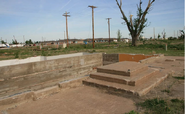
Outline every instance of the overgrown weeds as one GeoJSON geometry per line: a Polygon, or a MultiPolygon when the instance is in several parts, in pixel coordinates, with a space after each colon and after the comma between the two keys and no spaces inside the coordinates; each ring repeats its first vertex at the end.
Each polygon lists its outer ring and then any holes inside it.
{"type": "Polygon", "coordinates": [[[161,91],[162,92],[170,93],[170,90],[169,89],[166,89],[161,91]]]}
{"type": "Polygon", "coordinates": [[[139,114],[139,113],[133,110],[127,113],[124,114],[139,114]]]}
{"type": "Polygon", "coordinates": [[[184,100],[175,99],[167,100],[156,98],[152,99],[148,99],[143,102],[135,104],[137,105],[135,106],[141,107],[144,111],[145,114],[181,114],[181,113],[183,114],[184,110],[184,100]]]}
{"type": "Polygon", "coordinates": [[[184,76],[180,77],[172,77],[180,80],[184,80],[184,76]]]}

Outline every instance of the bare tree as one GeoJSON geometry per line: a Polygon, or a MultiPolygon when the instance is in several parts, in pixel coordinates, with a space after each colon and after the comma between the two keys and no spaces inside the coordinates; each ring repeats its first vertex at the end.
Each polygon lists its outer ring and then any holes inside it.
{"type": "Polygon", "coordinates": [[[116,0],[118,6],[123,17],[122,18],[125,22],[132,38],[132,45],[135,46],[136,46],[136,42],[139,37],[140,33],[142,32],[144,28],[148,26],[147,22],[147,18],[145,18],[147,13],[148,13],[150,8],[155,0],[150,1],[152,0],[149,0],[148,3],[148,4],[145,10],[143,11],[141,7],[142,1],[140,0],[139,6],[138,4],[137,7],[137,17],[133,19],[132,18],[133,15],[130,15],[130,22],[127,18],[124,13],[122,9],[122,0],[120,0],[120,4],[118,1],[119,0],[116,0]]]}
{"type": "Polygon", "coordinates": [[[163,40],[167,39],[166,38],[166,35],[165,28],[162,33],[163,40]]]}

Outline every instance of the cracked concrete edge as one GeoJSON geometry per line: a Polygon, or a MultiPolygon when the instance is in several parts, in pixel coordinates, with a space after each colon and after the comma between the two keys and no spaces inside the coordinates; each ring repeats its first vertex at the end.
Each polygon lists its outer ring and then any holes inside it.
{"type": "Polygon", "coordinates": [[[7,114],[6,111],[7,110],[12,108],[16,108],[16,107],[21,105],[22,104],[29,102],[34,101],[45,98],[49,96],[60,92],[61,90],[70,88],[74,88],[79,86],[82,85],[82,80],[85,80],[89,77],[87,76],[82,76],[84,77],[74,79],[72,80],[66,81],[65,83],[63,82],[59,82],[57,85],[43,89],[35,91],[28,91],[17,94],[11,95],[13,96],[8,96],[0,98],[0,112],[3,114],[7,114]]]}
{"type": "Polygon", "coordinates": [[[159,54],[159,55],[152,57],[144,59],[139,61],[141,63],[150,63],[154,61],[159,58],[164,57],[164,54],[159,54]]]}
{"type": "Polygon", "coordinates": [[[142,96],[146,94],[152,89],[157,86],[167,78],[170,74],[166,74],[162,77],[160,79],[159,77],[157,81],[148,87],[144,89],[141,91],[137,92],[138,97],[139,96],[142,96]]]}

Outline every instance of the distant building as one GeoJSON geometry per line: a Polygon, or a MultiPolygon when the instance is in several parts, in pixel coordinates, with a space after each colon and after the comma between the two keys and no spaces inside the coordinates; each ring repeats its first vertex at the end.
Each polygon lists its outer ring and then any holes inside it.
{"type": "Polygon", "coordinates": [[[0,48],[4,48],[9,47],[9,44],[0,44],[0,48]]]}
{"type": "MultiPolygon", "coordinates": [[[[71,44],[85,44],[92,43],[93,41],[93,39],[91,38],[87,38],[85,39],[68,39],[68,43],[71,44]]],[[[39,45],[43,44],[44,45],[58,45],[56,44],[61,45],[63,45],[61,44],[67,43],[67,39],[63,40],[51,41],[47,41],[39,42],[39,45]]],[[[95,37],[94,42],[98,43],[100,43],[109,42],[109,38],[96,38],[95,37]]],[[[126,38],[121,38],[121,42],[126,42],[126,43],[130,41],[130,39],[126,38]]],[[[117,39],[118,38],[110,38],[110,42],[118,42],[117,39]]]]}

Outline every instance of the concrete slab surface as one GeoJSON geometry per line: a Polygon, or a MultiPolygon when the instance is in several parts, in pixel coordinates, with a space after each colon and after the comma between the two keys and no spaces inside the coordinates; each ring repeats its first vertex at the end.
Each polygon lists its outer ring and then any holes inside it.
{"type": "Polygon", "coordinates": [[[91,78],[107,81],[117,83],[124,84],[128,85],[135,86],[143,82],[142,80],[148,78],[159,71],[158,69],[148,69],[148,70],[141,72],[137,74],[136,75],[136,76],[129,77],[127,76],[123,76],[111,74],[105,73],[95,72],[97,73],[91,73],[90,76],[91,78]]]}
{"type": "Polygon", "coordinates": [[[46,98],[41,99],[37,101],[33,101],[22,105],[14,109],[11,109],[7,111],[2,112],[4,113],[11,114],[123,114],[132,110],[135,110],[136,108],[133,100],[126,98],[108,94],[103,92],[104,91],[91,87],[85,86],[81,86],[76,88],[66,89],[62,91],[57,94],[55,94],[46,98]]]}
{"type": "Polygon", "coordinates": [[[132,76],[139,72],[146,70],[147,70],[148,66],[145,65],[137,62],[127,61],[122,61],[124,62],[120,62],[104,66],[98,67],[97,70],[98,72],[102,72],[107,73],[120,75],[127,76],[132,76]]]}
{"type": "Polygon", "coordinates": [[[145,64],[152,68],[156,68],[162,70],[160,71],[168,73],[171,72],[185,72],[183,71],[184,69],[184,57],[182,57],[176,56],[178,57],[172,56],[165,56],[162,58],[158,59],[157,58],[154,62],[145,64]],[[177,61],[164,61],[167,59],[174,59],[177,61]]]}
{"type": "Polygon", "coordinates": [[[109,88],[119,91],[123,91],[127,93],[131,93],[133,95],[142,96],[146,94],[153,88],[159,84],[166,78],[167,78],[168,75],[167,75],[163,73],[159,72],[160,73],[156,73],[156,75],[151,76],[149,80],[144,80],[144,82],[137,86],[132,86],[123,84],[115,83],[110,82],[101,80],[93,79],[91,78],[87,80],[84,80],[83,83],[89,85],[100,87],[103,87],[109,89],[109,88]]]}

